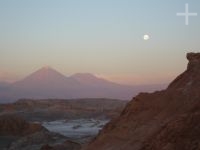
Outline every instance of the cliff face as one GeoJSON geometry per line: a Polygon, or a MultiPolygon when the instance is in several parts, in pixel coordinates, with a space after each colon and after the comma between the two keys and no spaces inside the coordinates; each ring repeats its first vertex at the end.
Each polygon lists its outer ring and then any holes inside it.
{"type": "Polygon", "coordinates": [[[156,150],[195,150],[200,149],[200,53],[188,53],[187,58],[189,61],[188,66],[186,71],[179,76],[170,84],[166,90],[157,92],[150,94],[146,93],[142,93],[135,97],[134,97],[132,101],[128,103],[126,107],[118,118],[108,123],[95,139],[87,146],[86,150],[156,150]]]}
{"type": "Polygon", "coordinates": [[[10,135],[17,136],[23,136],[31,134],[37,132],[42,131],[46,131],[46,130],[42,125],[35,123],[30,123],[25,120],[22,118],[15,115],[1,115],[0,118],[0,136],[12,136],[10,135]]]}
{"type": "Polygon", "coordinates": [[[7,114],[5,115],[0,115],[0,149],[7,150],[38,150],[42,149],[47,150],[69,150],[67,149],[74,150],[80,150],[82,146],[78,143],[70,141],[67,137],[64,136],[57,133],[51,132],[49,131],[41,125],[37,123],[31,123],[16,115],[11,114],[7,114]],[[54,146],[49,146],[52,145],[54,146]]]}

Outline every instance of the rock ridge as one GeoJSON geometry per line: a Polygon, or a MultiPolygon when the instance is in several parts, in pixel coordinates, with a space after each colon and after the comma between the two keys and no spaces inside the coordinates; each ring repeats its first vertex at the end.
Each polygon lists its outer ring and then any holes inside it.
{"type": "Polygon", "coordinates": [[[128,103],[123,111],[119,117],[113,120],[107,124],[99,134],[84,150],[154,150],[200,150],[200,126],[199,128],[200,113],[200,53],[188,53],[187,56],[188,61],[189,61],[187,69],[180,75],[170,84],[166,90],[154,92],[155,93],[141,93],[135,97],[128,103]]]}

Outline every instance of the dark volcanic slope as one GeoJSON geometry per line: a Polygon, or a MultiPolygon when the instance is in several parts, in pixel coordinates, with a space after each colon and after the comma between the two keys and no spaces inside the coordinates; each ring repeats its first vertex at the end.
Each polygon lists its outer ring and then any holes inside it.
{"type": "Polygon", "coordinates": [[[86,149],[89,150],[159,150],[200,150],[200,53],[190,53],[186,55],[189,63],[186,71],[176,78],[169,86],[166,90],[150,94],[146,93],[142,93],[135,97],[126,107],[119,117],[107,124],[97,137],[86,149]]]}

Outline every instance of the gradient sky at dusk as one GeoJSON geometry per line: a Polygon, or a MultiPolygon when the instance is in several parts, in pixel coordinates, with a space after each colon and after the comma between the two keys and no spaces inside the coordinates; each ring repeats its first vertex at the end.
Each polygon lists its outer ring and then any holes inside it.
{"type": "Polygon", "coordinates": [[[169,81],[179,74],[185,69],[187,62],[185,58],[185,54],[190,51],[198,52],[200,49],[199,39],[200,35],[200,0],[194,0],[187,1],[183,0],[152,0],[150,1],[144,0],[79,0],[0,0],[0,81],[5,80],[13,81],[22,78],[28,74],[46,65],[51,66],[66,75],[70,75],[79,72],[89,72],[118,82],[132,84],[164,83],[169,81]],[[177,17],[176,13],[185,11],[185,3],[189,3],[189,11],[198,13],[198,17],[190,17],[189,27],[184,24],[184,17],[177,17]],[[144,41],[142,37],[145,33],[150,35],[150,40],[144,41]]]}

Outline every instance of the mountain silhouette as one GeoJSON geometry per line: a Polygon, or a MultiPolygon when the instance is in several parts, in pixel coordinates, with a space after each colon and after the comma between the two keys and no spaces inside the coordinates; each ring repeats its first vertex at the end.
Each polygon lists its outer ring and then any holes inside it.
{"type": "Polygon", "coordinates": [[[46,89],[51,88],[58,89],[66,87],[66,85],[69,86],[74,87],[80,85],[79,82],[74,79],[70,78],[67,77],[63,75],[54,69],[53,69],[50,67],[44,67],[42,68],[28,76],[22,80],[20,81],[15,82],[13,85],[14,86],[22,88],[31,88],[33,89],[48,88],[46,89]]]}
{"type": "Polygon", "coordinates": [[[90,86],[99,86],[97,87],[104,86],[122,86],[118,84],[104,79],[102,78],[97,77],[94,75],[90,73],[78,73],[71,76],[71,77],[78,81],[80,83],[90,86]]]}
{"type": "MultiPolygon", "coordinates": [[[[18,99],[25,98],[39,99],[56,98],[68,99],[83,98],[106,98],[123,99],[128,100],[134,95],[138,93],[141,89],[149,91],[155,88],[152,86],[131,86],[118,84],[95,76],[95,75],[88,73],[78,73],[68,77],[60,73],[54,69],[50,67],[44,67],[29,75],[23,79],[12,84],[6,86],[6,88],[0,88],[0,102],[9,101],[14,101],[18,99]]],[[[161,88],[158,85],[157,88],[161,88]]]]}

